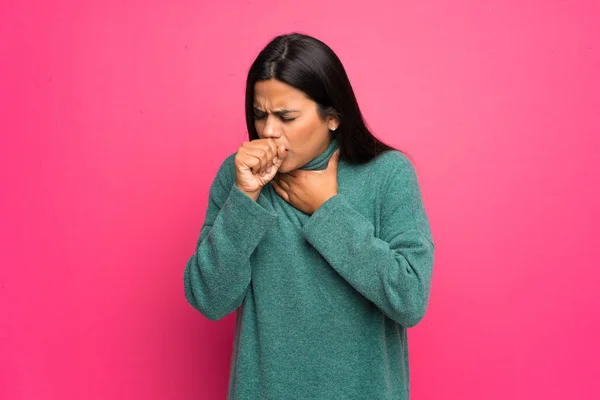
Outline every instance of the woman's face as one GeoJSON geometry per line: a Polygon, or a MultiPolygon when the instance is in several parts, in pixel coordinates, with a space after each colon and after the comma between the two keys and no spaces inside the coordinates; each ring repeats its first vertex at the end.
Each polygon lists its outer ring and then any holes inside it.
{"type": "Polygon", "coordinates": [[[272,138],[278,146],[282,144],[288,149],[288,156],[278,171],[284,173],[292,171],[306,164],[324,152],[332,141],[330,130],[338,127],[338,121],[333,117],[321,118],[317,108],[317,103],[310,99],[302,92],[278,80],[272,79],[256,82],[254,89],[255,94],[254,105],[255,127],[260,138],[272,138]]]}

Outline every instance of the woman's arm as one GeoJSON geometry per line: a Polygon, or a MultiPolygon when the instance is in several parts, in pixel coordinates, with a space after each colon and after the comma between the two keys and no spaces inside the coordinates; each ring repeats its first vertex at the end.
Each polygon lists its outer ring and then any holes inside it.
{"type": "Polygon", "coordinates": [[[267,210],[238,189],[235,183],[235,176],[233,164],[233,155],[223,163],[210,189],[209,201],[205,219],[196,248],[196,252],[188,259],[184,274],[184,284],[186,300],[206,317],[212,320],[219,320],[233,311],[242,303],[249,285],[251,276],[250,256],[276,218],[276,214],[267,210]]]}
{"type": "Polygon", "coordinates": [[[389,317],[406,327],[413,327],[423,318],[428,303],[433,265],[434,245],[432,241],[428,220],[423,207],[420,190],[414,169],[406,157],[401,155],[393,159],[393,173],[381,193],[380,234],[375,238],[375,229],[371,221],[355,210],[342,194],[332,197],[315,212],[303,227],[303,236],[328,262],[344,278],[361,294],[372,302],[389,317]]]}

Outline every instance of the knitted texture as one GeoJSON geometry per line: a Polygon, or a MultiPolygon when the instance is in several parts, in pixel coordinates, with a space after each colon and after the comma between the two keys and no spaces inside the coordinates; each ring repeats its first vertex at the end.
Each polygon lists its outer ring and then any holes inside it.
{"type": "MultiPolygon", "coordinates": [[[[312,215],[307,215],[280,198],[270,184],[265,185],[256,203],[235,186],[234,153],[223,162],[211,187],[208,207],[195,252],[186,265],[184,276],[185,295],[189,303],[207,318],[217,320],[236,310],[236,328],[231,363],[228,399],[409,399],[409,378],[407,328],[416,325],[424,316],[429,298],[434,248],[428,220],[423,205],[417,177],[410,161],[401,152],[389,151],[363,165],[352,165],[340,160],[338,167],[338,194],[327,201],[312,215]]],[[[337,147],[335,138],[325,152],[301,169],[323,170],[337,147]]]]}

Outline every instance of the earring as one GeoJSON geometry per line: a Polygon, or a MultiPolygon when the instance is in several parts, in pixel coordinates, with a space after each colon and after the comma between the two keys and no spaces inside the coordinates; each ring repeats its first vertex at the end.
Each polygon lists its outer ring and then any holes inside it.
{"type": "Polygon", "coordinates": [[[337,128],[338,127],[334,127],[329,129],[332,131],[335,131],[337,128]]]}

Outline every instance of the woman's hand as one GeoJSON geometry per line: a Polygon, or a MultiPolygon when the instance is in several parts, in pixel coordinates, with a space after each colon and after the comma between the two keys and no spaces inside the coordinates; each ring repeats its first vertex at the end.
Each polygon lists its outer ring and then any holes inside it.
{"type": "Polygon", "coordinates": [[[327,169],[320,171],[297,170],[284,174],[277,174],[273,180],[272,184],[278,195],[293,206],[306,214],[311,215],[324,203],[332,197],[338,194],[337,170],[339,159],[339,151],[338,149],[330,159],[327,169]]]}
{"type": "Polygon", "coordinates": [[[287,156],[287,152],[283,144],[277,147],[274,139],[259,139],[248,142],[244,142],[235,156],[236,186],[243,192],[256,201],[257,200],[264,185],[271,181],[287,156]]]}

